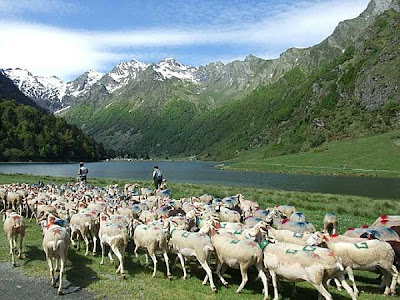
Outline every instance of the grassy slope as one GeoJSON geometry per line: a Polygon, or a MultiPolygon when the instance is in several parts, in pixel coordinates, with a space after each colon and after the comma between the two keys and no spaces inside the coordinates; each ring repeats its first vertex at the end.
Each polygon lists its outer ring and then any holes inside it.
{"type": "MultiPolygon", "coordinates": [[[[130,243],[126,259],[127,278],[125,282],[115,275],[116,265],[111,265],[106,257],[105,266],[100,266],[100,257],[84,256],[84,251],[71,250],[66,270],[66,275],[69,280],[82,287],[87,287],[94,291],[100,297],[106,297],[112,299],[188,299],[261,299],[261,293],[262,285],[260,281],[255,281],[255,273],[249,274],[249,281],[241,295],[237,295],[235,291],[240,283],[240,273],[236,270],[228,270],[226,278],[232,286],[225,288],[214,278],[218,288],[218,293],[214,295],[208,286],[204,287],[200,284],[205,274],[199,267],[197,263],[191,263],[188,268],[188,279],[183,281],[180,266],[173,273],[173,281],[168,281],[165,276],[165,266],[160,258],[156,279],[151,278],[151,268],[138,265],[132,253],[132,247],[130,243]]],[[[324,214],[328,211],[336,212],[339,216],[340,226],[342,233],[347,227],[360,225],[373,222],[381,213],[394,214],[398,213],[398,202],[389,200],[380,200],[351,196],[340,196],[246,188],[239,188],[209,185],[170,184],[175,198],[202,194],[206,192],[222,197],[240,192],[250,199],[257,200],[261,206],[266,207],[284,203],[295,205],[299,210],[304,212],[317,228],[321,227],[324,214]]],[[[23,261],[18,262],[27,273],[43,276],[48,276],[47,267],[41,247],[41,234],[37,225],[33,222],[28,224],[25,247],[26,257],[23,261]]],[[[366,292],[361,294],[363,299],[384,299],[377,285],[373,280],[377,275],[358,271],[356,280],[360,289],[366,292]]],[[[25,175],[8,175],[0,174],[0,183],[23,182],[35,183],[40,179],[46,182],[55,182],[60,183],[73,180],[72,178],[56,178],[25,175]]],[[[306,283],[300,283],[298,291],[298,299],[306,299],[315,298],[316,292],[306,283]]],[[[4,234],[0,232],[0,261],[5,261],[9,259],[7,245],[4,234]]],[[[98,179],[91,179],[89,183],[101,185],[113,183],[124,184],[124,180],[98,179]]],[[[283,298],[289,298],[291,294],[291,284],[283,282],[283,298]]],[[[343,299],[348,298],[347,294],[330,289],[335,299],[343,299]]],[[[141,262],[145,263],[142,255],[141,262]]]]}
{"type": "Polygon", "coordinates": [[[400,177],[400,147],[396,143],[400,141],[400,131],[393,131],[388,133],[375,135],[356,139],[350,139],[326,143],[310,151],[287,155],[267,157],[265,148],[262,148],[247,152],[233,160],[229,168],[236,169],[279,172],[300,173],[333,174],[366,175],[373,176],[400,177]],[[341,166],[347,163],[346,170],[341,166]]]}

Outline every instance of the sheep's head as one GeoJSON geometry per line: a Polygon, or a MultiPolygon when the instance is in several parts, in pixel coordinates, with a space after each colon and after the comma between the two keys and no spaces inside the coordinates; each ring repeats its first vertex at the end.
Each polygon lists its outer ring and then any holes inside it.
{"type": "Polygon", "coordinates": [[[307,239],[306,243],[310,246],[317,246],[321,245],[324,241],[325,235],[324,235],[320,232],[315,232],[307,239]]]}

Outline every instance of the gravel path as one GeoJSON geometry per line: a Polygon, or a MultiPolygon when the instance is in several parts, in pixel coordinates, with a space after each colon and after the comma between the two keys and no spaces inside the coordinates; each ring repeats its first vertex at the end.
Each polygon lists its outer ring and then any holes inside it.
{"type": "Polygon", "coordinates": [[[0,263],[0,299],[14,300],[25,299],[86,299],[95,299],[94,294],[87,290],[73,285],[73,284],[66,280],[64,274],[63,287],[63,291],[64,295],[60,296],[57,295],[57,290],[51,286],[50,278],[38,277],[31,277],[24,274],[21,268],[15,267],[17,268],[12,267],[10,262],[0,263]]]}

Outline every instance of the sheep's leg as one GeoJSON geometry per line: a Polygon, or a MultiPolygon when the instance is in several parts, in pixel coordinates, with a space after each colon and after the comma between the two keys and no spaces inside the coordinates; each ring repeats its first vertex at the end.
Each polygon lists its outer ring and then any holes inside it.
{"type": "Polygon", "coordinates": [[[13,239],[11,239],[13,238],[9,239],[10,253],[12,261],[12,265],[15,266],[16,266],[14,254],[13,247],[13,239]]]}
{"type": "Polygon", "coordinates": [[[124,272],[123,257],[119,249],[115,246],[111,246],[111,248],[113,252],[117,257],[120,263],[118,269],[117,267],[116,273],[120,272],[122,277],[125,277],[124,272]]]}
{"type": "Polygon", "coordinates": [[[155,253],[149,253],[150,256],[153,262],[153,272],[152,277],[154,278],[156,275],[157,263],[157,259],[155,253]]]}
{"type": "Polygon", "coordinates": [[[241,291],[244,287],[248,280],[247,269],[246,267],[246,269],[241,265],[240,264],[240,269],[242,277],[242,281],[236,292],[236,293],[240,293],[241,291]]]}
{"type": "Polygon", "coordinates": [[[392,265],[391,270],[392,280],[390,288],[391,290],[391,294],[395,295],[396,293],[396,287],[398,280],[399,276],[398,271],[396,267],[397,266],[392,265]]]}
{"type": "Polygon", "coordinates": [[[62,281],[64,269],[64,263],[66,259],[65,257],[61,257],[60,260],[60,266],[59,283],[58,294],[61,295],[62,293],[62,281]]]}
{"type": "MultiPolygon", "coordinates": [[[[339,291],[343,290],[342,289],[342,286],[340,282],[337,278],[335,278],[333,279],[338,290],[339,291]]],[[[329,285],[331,280],[331,279],[329,279],[328,282],[329,285]]]]}
{"type": "Polygon", "coordinates": [[[53,287],[55,287],[55,283],[54,272],[52,264],[52,262],[51,258],[47,258],[50,274],[51,279],[51,283],[53,287]]]}
{"type": "Polygon", "coordinates": [[[85,235],[87,234],[83,234],[82,237],[86,245],[85,257],[86,255],[87,257],[89,250],[89,241],[87,236],[85,235]]]}
{"type": "Polygon", "coordinates": [[[354,293],[357,298],[359,294],[359,291],[356,285],[354,276],[353,271],[351,268],[352,267],[347,266],[345,269],[345,271],[346,271],[351,282],[352,282],[353,288],[354,293]]]}
{"type": "Polygon", "coordinates": [[[59,259],[57,258],[55,258],[55,265],[54,272],[57,272],[59,259]]]}
{"type": "Polygon", "coordinates": [[[96,253],[97,241],[97,237],[94,233],[93,235],[93,256],[96,256],[97,252],[96,253]]]}
{"type": "Polygon", "coordinates": [[[23,245],[24,235],[21,234],[20,236],[20,240],[19,253],[19,258],[22,259],[23,257],[23,245]]]}
{"type": "Polygon", "coordinates": [[[297,289],[296,284],[294,281],[292,284],[293,288],[292,289],[292,297],[295,297],[297,294],[297,289]]]}
{"type": "Polygon", "coordinates": [[[183,271],[183,279],[185,280],[187,276],[186,270],[185,268],[185,264],[183,256],[179,251],[177,254],[177,258],[179,258],[183,271]]]}
{"type": "MultiPolygon", "coordinates": [[[[343,273],[341,272],[338,277],[343,287],[351,297],[354,300],[358,299],[357,298],[354,292],[351,288],[346,281],[343,273]]],[[[336,277],[335,279],[337,280],[336,277]]]]}
{"type": "Polygon", "coordinates": [[[137,263],[141,264],[140,263],[139,257],[137,251],[139,247],[137,243],[135,246],[134,253],[137,260],[137,263]]]}
{"type": "Polygon", "coordinates": [[[105,246],[103,241],[100,239],[101,253],[102,258],[100,264],[103,265],[104,263],[104,246],[105,246]]]}
{"type": "Polygon", "coordinates": [[[323,284],[314,284],[312,285],[316,288],[319,293],[319,299],[321,295],[327,300],[332,300],[333,298],[331,294],[327,291],[323,285],[323,284]]]}
{"type": "Polygon", "coordinates": [[[217,259],[217,266],[216,273],[220,280],[224,285],[225,286],[227,287],[228,286],[228,282],[223,278],[221,274],[221,270],[223,265],[224,264],[217,259]]]}
{"type": "Polygon", "coordinates": [[[278,300],[279,298],[279,294],[277,286],[277,278],[276,274],[274,270],[269,270],[270,276],[271,274],[272,283],[274,291],[274,300],[278,300]]]}
{"type": "Polygon", "coordinates": [[[110,260],[110,261],[113,265],[114,261],[114,260],[112,256],[112,252],[111,254],[112,251],[111,246],[108,253],[108,256],[110,260]]]}
{"type": "Polygon", "coordinates": [[[147,267],[149,260],[148,259],[148,255],[146,251],[145,256],[145,266],[147,267]]]}
{"type": "MultiPolygon", "coordinates": [[[[391,286],[391,272],[385,269],[381,268],[380,269],[383,274],[383,281],[385,285],[385,289],[384,294],[385,296],[390,295],[391,291],[390,284],[391,286]]],[[[397,277],[396,280],[397,282],[397,277]]]]}
{"type": "MultiPolygon", "coordinates": [[[[259,273],[259,277],[260,277],[263,284],[264,290],[264,299],[268,299],[269,298],[268,291],[268,281],[266,276],[263,270],[263,267],[261,263],[258,265],[256,265],[256,267],[259,273]]],[[[247,273],[246,274],[247,276],[247,273]]]]}
{"type": "Polygon", "coordinates": [[[163,251],[163,255],[165,262],[167,271],[167,275],[169,279],[171,279],[171,275],[169,265],[169,258],[166,250],[163,251]]]}
{"type": "Polygon", "coordinates": [[[216,292],[216,287],[214,283],[211,269],[208,264],[207,261],[201,262],[199,260],[199,262],[205,271],[206,272],[206,276],[203,282],[203,285],[206,285],[208,278],[210,282],[210,286],[213,292],[216,292]]]}
{"type": "Polygon", "coordinates": [[[174,263],[171,269],[174,270],[176,267],[176,265],[179,259],[180,259],[179,256],[176,256],[174,262],[174,263]]]}

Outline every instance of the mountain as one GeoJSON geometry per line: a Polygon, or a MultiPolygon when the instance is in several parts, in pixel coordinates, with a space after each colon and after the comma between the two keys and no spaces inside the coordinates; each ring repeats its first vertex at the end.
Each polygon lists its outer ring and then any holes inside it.
{"type": "Polygon", "coordinates": [[[375,132],[382,132],[398,127],[397,113],[399,97],[396,82],[398,75],[396,48],[399,34],[397,21],[400,9],[398,0],[373,0],[359,17],[341,22],[330,36],[317,45],[305,49],[291,48],[273,60],[266,60],[250,55],[243,60],[225,64],[218,62],[198,67],[186,66],[171,57],[156,64],[145,64],[134,60],[118,64],[113,70],[96,80],[81,94],[73,94],[78,85],[70,84],[71,92],[66,91],[62,101],[64,110],[59,114],[79,126],[89,134],[113,149],[136,156],[195,155],[212,159],[224,159],[239,155],[244,151],[260,147],[266,147],[266,155],[293,153],[315,147],[326,141],[375,132]]]}
{"type": "Polygon", "coordinates": [[[13,83],[10,79],[0,72],[0,161],[24,161],[28,160],[43,161],[56,161],[85,160],[89,161],[101,159],[105,156],[105,151],[102,145],[96,142],[85,134],[77,127],[69,124],[63,119],[46,113],[43,109],[38,107],[36,103],[23,94],[13,83]]]}
{"type": "Polygon", "coordinates": [[[13,99],[17,102],[21,104],[28,105],[39,109],[39,106],[32,100],[28,97],[24,95],[4,73],[0,71],[0,101],[7,99],[13,99]]]}

